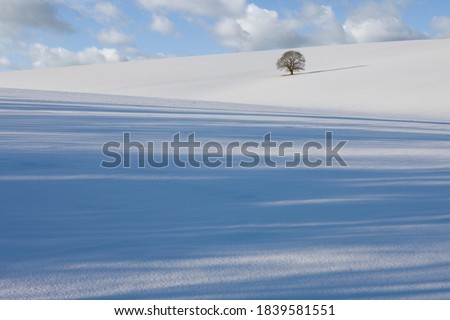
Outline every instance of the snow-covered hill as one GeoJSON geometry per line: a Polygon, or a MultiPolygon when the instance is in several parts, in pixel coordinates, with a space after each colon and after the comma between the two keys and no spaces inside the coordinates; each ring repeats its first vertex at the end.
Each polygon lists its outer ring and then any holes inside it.
{"type": "Polygon", "coordinates": [[[422,41],[392,42],[305,48],[299,49],[307,58],[307,70],[303,74],[292,77],[285,77],[275,69],[275,63],[283,51],[252,52],[222,55],[155,60],[17,72],[0,74],[0,87],[127,95],[268,105],[297,107],[315,113],[320,112],[358,115],[374,115],[382,113],[397,117],[417,118],[450,119],[450,65],[448,61],[450,54],[450,40],[428,40],[422,41]]]}
{"type": "MultiPolygon", "coordinates": [[[[450,299],[450,144],[448,40],[323,47],[302,49],[308,60],[308,73],[284,78],[273,68],[280,51],[147,61],[0,74],[0,86],[23,89],[0,89],[0,299],[88,299],[92,298],[143,299],[336,299],[381,298],[450,299]],[[132,168],[103,169],[100,164],[109,158],[102,154],[103,143],[122,140],[127,131],[135,142],[153,141],[157,147],[179,132],[183,141],[193,132],[201,143],[216,141],[224,145],[230,142],[261,141],[269,131],[276,142],[292,141],[297,146],[309,141],[323,143],[327,132],[332,131],[336,141],[348,140],[341,153],[349,167],[295,168],[260,166],[256,168],[178,168],[171,162],[168,168],[137,168],[137,154],[132,155],[132,168]]],[[[324,155],[318,149],[313,158],[324,155]]]]}

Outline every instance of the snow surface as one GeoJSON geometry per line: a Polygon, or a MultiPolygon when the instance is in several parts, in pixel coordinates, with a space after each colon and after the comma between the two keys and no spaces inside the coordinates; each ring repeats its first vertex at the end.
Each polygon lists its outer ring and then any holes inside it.
{"type": "Polygon", "coordinates": [[[275,299],[450,299],[450,140],[449,97],[448,40],[303,48],[311,71],[323,71],[284,78],[273,67],[279,52],[261,52],[19,72],[0,75],[0,86],[20,89],[0,89],[0,299],[77,299],[82,298],[145,299],[275,299]],[[350,167],[277,169],[178,168],[154,169],[101,169],[101,144],[122,138],[122,132],[131,132],[135,141],[167,140],[179,131],[184,138],[193,131],[202,142],[213,139],[221,142],[259,140],[269,131],[277,141],[323,141],[325,131],[333,131],[335,138],[349,141],[342,154],[350,167]],[[328,58],[331,51],[337,59],[328,58]]]}
{"type": "Polygon", "coordinates": [[[435,120],[450,119],[448,104],[450,100],[450,65],[447,60],[450,55],[450,39],[437,40],[392,42],[305,48],[298,49],[306,56],[306,72],[293,77],[285,76],[275,68],[275,63],[284,50],[154,60],[87,66],[25,71],[0,74],[0,87],[112,94],[241,103],[275,106],[286,106],[308,108],[312,113],[337,111],[341,114],[353,115],[368,114],[375,116],[381,113],[401,118],[426,117],[435,120]]]}

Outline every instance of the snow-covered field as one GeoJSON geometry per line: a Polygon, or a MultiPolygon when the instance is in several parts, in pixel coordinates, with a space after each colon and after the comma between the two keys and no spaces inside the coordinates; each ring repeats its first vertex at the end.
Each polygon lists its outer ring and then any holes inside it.
{"type": "Polygon", "coordinates": [[[285,78],[273,66],[281,51],[146,61],[0,74],[0,116],[0,299],[132,298],[169,299],[212,298],[291,299],[402,298],[450,299],[450,97],[449,40],[439,40],[309,48],[302,49],[307,59],[309,73],[285,78]],[[192,131],[201,142],[260,141],[268,131],[276,141],[324,141],[325,131],[332,131],[336,140],[349,140],[342,153],[349,167],[317,168],[183,168],[101,168],[103,143],[121,139],[124,132],[131,132],[134,141],[168,141],[179,131],[184,139],[192,131]]]}
{"type": "Polygon", "coordinates": [[[319,112],[345,114],[350,116],[363,115],[408,118],[417,117],[435,120],[450,119],[448,103],[450,96],[449,84],[450,68],[448,61],[450,54],[450,39],[439,40],[411,41],[303,48],[299,50],[306,56],[306,72],[294,77],[284,77],[275,69],[275,63],[285,50],[155,60],[26,71],[0,74],[0,87],[88,93],[103,93],[108,94],[228,102],[301,108],[315,114],[319,112]]]}

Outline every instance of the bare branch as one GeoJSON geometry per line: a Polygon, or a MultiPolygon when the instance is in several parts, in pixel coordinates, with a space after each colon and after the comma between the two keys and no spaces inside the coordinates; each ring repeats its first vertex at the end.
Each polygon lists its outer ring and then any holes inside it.
{"type": "Polygon", "coordinates": [[[296,51],[286,51],[282,56],[277,62],[276,64],[277,68],[281,70],[285,70],[289,71],[292,76],[296,71],[304,70],[306,61],[304,57],[300,52],[296,51]]]}

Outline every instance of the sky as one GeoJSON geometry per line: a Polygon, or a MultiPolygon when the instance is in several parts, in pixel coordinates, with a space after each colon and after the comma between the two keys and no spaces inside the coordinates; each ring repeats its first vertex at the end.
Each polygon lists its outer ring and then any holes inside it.
{"type": "Polygon", "coordinates": [[[369,1],[343,0],[325,0],[321,1],[299,0],[286,1],[280,0],[114,0],[108,1],[78,0],[0,0],[0,71],[53,67],[181,56],[203,55],[245,51],[291,48],[322,45],[441,38],[450,38],[450,0],[373,0],[369,1]]]}

